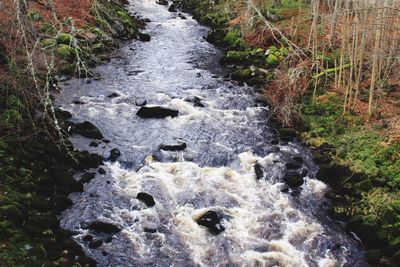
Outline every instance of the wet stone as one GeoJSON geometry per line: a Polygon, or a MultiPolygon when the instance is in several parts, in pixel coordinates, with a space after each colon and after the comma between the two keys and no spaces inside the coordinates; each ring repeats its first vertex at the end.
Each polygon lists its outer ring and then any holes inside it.
{"type": "Polygon", "coordinates": [[[298,163],[289,162],[285,164],[286,169],[291,170],[296,170],[301,168],[301,165],[297,164],[298,163]]]}
{"type": "Polygon", "coordinates": [[[78,180],[82,183],[87,183],[91,181],[91,180],[95,178],[95,173],[94,173],[88,172],[90,173],[86,173],[82,175],[80,180],[78,180]]]}
{"type": "Polygon", "coordinates": [[[88,242],[93,240],[94,238],[94,236],[92,235],[85,235],[82,239],[83,241],[88,242]]]}
{"type": "Polygon", "coordinates": [[[283,178],[284,181],[288,187],[292,189],[295,188],[299,187],[304,184],[304,179],[302,175],[297,173],[287,173],[283,178]]]}
{"type": "Polygon", "coordinates": [[[171,4],[168,9],[169,12],[177,12],[177,9],[175,4],[171,4]]]}
{"type": "Polygon", "coordinates": [[[99,174],[106,174],[106,172],[103,168],[99,168],[98,171],[99,174]]]}
{"type": "Polygon", "coordinates": [[[110,153],[109,160],[112,162],[114,162],[120,157],[121,153],[117,148],[115,148],[111,150],[110,153]]]}
{"type": "Polygon", "coordinates": [[[100,144],[96,142],[92,142],[88,145],[91,147],[98,147],[99,145],[100,144]]]}
{"type": "Polygon", "coordinates": [[[205,107],[203,103],[202,103],[200,98],[196,96],[192,97],[188,97],[183,100],[187,102],[194,103],[192,104],[196,107],[205,107]]]}
{"type": "Polygon", "coordinates": [[[140,192],[139,194],[138,192],[137,199],[145,203],[147,205],[145,206],[151,207],[155,206],[155,201],[153,197],[149,194],[144,192],[140,192]]]}
{"type": "Polygon", "coordinates": [[[109,98],[115,98],[120,96],[121,95],[115,92],[112,93],[107,96],[109,98]]]}
{"type": "MultiPolygon", "coordinates": [[[[95,221],[91,223],[85,228],[88,228],[95,231],[105,233],[117,233],[121,231],[121,229],[117,226],[113,224],[100,221],[95,221]]],[[[85,229],[83,225],[82,228],[84,228],[85,229]]]]}
{"type": "Polygon", "coordinates": [[[218,235],[219,234],[225,230],[221,223],[221,218],[217,212],[213,211],[208,211],[196,220],[197,224],[205,227],[208,228],[209,232],[214,235],[218,235]]]}
{"type": "Polygon", "coordinates": [[[161,145],[160,148],[161,150],[170,151],[181,151],[187,148],[187,144],[185,143],[180,143],[182,144],[172,145],[161,145]]]}
{"type": "Polygon", "coordinates": [[[254,169],[257,180],[259,180],[263,178],[264,178],[264,174],[263,167],[259,164],[261,163],[256,162],[258,163],[254,164],[254,169]]]}
{"type": "Polygon", "coordinates": [[[177,117],[179,113],[179,111],[159,106],[155,106],[153,107],[141,107],[137,113],[137,114],[139,117],[149,119],[149,118],[160,119],[168,117],[177,117]]]}
{"type": "Polygon", "coordinates": [[[150,228],[144,227],[143,231],[147,233],[156,233],[157,231],[157,229],[150,228]]]}
{"type": "Polygon", "coordinates": [[[103,137],[99,129],[93,124],[91,122],[85,121],[85,122],[77,124],[75,128],[75,132],[87,138],[96,139],[102,139],[103,137]]]}
{"type": "Polygon", "coordinates": [[[151,36],[149,34],[143,33],[139,33],[138,35],[140,41],[145,42],[150,42],[151,40],[151,36]]]}
{"type": "Polygon", "coordinates": [[[166,0],[156,0],[156,3],[160,5],[168,5],[168,1],[166,0]]]}
{"type": "Polygon", "coordinates": [[[94,249],[98,248],[99,247],[103,244],[103,241],[98,239],[95,239],[89,243],[89,248],[94,249]]]}

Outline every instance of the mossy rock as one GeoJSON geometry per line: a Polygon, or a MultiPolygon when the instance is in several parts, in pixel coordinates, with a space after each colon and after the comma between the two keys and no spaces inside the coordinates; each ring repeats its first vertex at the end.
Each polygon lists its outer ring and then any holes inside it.
{"type": "Polygon", "coordinates": [[[67,44],[67,45],[71,43],[72,42],[74,37],[70,34],[66,33],[60,33],[57,37],[57,43],[60,44],[67,44]]]}
{"type": "Polygon", "coordinates": [[[243,62],[247,59],[249,55],[248,52],[244,51],[228,51],[226,57],[228,62],[233,62],[238,63],[243,62]]]}
{"type": "Polygon", "coordinates": [[[56,40],[54,39],[46,38],[48,39],[45,39],[41,41],[41,45],[45,48],[47,48],[53,46],[57,44],[56,40]]]}
{"type": "Polygon", "coordinates": [[[105,46],[101,43],[97,43],[93,45],[92,44],[91,49],[96,52],[100,52],[105,50],[105,46]]]}
{"type": "Polygon", "coordinates": [[[242,81],[247,81],[256,77],[259,76],[259,72],[250,68],[239,68],[235,70],[234,70],[231,77],[232,77],[233,80],[242,81]]]}
{"type": "Polygon", "coordinates": [[[244,45],[244,43],[242,39],[241,38],[241,33],[239,29],[231,29],[226,35],[224,39],[224,40],[229,46],[234,47],[243,47],[244,45]]]}
{"type": "Polygon", "coordinates": [[[279,61],[279,58],[273,54],[269,54],[266,59],[266,63],[267,67],[274,67],[274,66],[278,65],[279,61]]]}
{"type": "Polygon", "coordinates": [[[67,58],[74,54],[74,50],[71,46],[64,44],[60,44],[57,49],[57,53],[60,57],[65,58],[67,58]]]}

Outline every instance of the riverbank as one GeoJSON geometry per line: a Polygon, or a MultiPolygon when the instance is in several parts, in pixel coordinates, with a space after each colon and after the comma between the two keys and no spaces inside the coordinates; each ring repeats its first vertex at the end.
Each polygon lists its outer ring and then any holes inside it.
{"type": "MultiPolygon", "coordinates": [[[[213,28],[207,37],[208,42],[221,46],[226,50],[225,57],[221,62],[231,68],[232,78],[264,89],[265,95],[264,102],[269,104],[279,126],[292,128],[291,132],[306,143],[312,149],[316,162],[321,166],[316,177],[331,186],[332,190],[327,196],[334,204],[329,216],[335,220],[345,221],[348,232],[355,232],[363,241],[367,259],[372,266],[398,266],[400,254],[399,240],[400,206],[399,184],[400,180],[399,129],[397,128],[399,104],[390,104],[387,110],[380,109],[381,114],[379,118],[367,119],[361,112],[367,108],[366,102],[360,101],[355,111],[343,116],[342,95],[327,83],[323,86],[312,82],[313,71],[312,63],[298,48],[305,46],[306,38],[311,26],[309,7],[306,3],[300,4],[296,1],[284,1],[280,7],[275,8],[269,3],[257,10],[248,7],[238,7],[234,1],[221,1],[212,5],[207,1],[188,1],[178,1],[183,9],[193,14],[196,20],[213,28]],[[304,21],[291,36],[293,23],[300,20],[304,21]],[[288,76],[294,66],[298,72],[288,76]],[[290,35],[290,40],[285,40],[285,35],[290,35]],[[292,56],[302,58],[300,62],[292,56]],[[272,24],[279,26],[271,28],[272,24]],[[296,80],[291,81],[290,76],[296,80]]],[[[393,98],[398,100],[398,87],[388,94],[393,98]]],[[[285,128],[281,132],[289,133],[285,128]]]]}
{"type": "MultiPolygon", "coordinates": [[[[139,32],[145,22],[133,17],[123,8],[122,1],[78,1],[53,1],[51,5],[36,1],[27,1],[27,6],[11,1],[5,1],[0,12],[1,35],[0,40],[0,128],[0,266],[95,266],[96,262],[84,254],[80,246],[72,240],[72,233],[61,229],[59,225],[59,215],[73,204],[68,197],[71,193],[82,191],[84,184],[94,177],[94,172],[103,173],[103,157],[84,151],[76,151],[67,139],[72,126],[65,121],[71,117],[69,113],[54,108],[51,95],[59,90],[58,84],[66,81],[71,77],[87,77],[87,81],[101,78],[96,73],[92,73],[89,68],[109,61],[109,53],[118,48],[120,41],[135,38],[147,42],[150,37],[139,32]]],[[[93,129],[82,124],[79,132],[93,133],[93,129]]]]}

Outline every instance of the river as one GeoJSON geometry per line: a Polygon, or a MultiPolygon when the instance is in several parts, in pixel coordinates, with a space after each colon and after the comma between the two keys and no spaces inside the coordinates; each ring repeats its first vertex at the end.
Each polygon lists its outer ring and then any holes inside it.
{"type": "Polygon", "coordinates": [[[228,80],[227,72],[218,62],[222,55],[221,51],[203,39],[209,29],[200,25],[188,15],[184,18],[151,0],[132,0],[128,8],[133,13],[150,19],[145,31],[152,37],[150,42],[127,41],[112,57],[111,62],[95,68],[94,72],[101,74],[102,79],[73,79],[66,82],[56,100],[59,106],[71,112],[75,122],[90,121],[101,130],[106,142],[99,142],[97,147],[88,145],[93,141],[77,135],[70,137],[76,148],[108,156],[111,149],[118,148],[121,154],[116,162],[107,161],[104,166],[105,174],[96,174],[96,178],[85,184],[84,192],[71,194],[74,206],[62,214],[61,226],[74,234],[74,238],[83,248],[86,253],[97,261],[99,266],[327,266],[366,266],[360,243],[343,230],[339,223],[331,221],[327,215],[328,200],[323,197],[329,188],[322,182],[313,178],[318,169],[309,150],[296,141],[282,140],[268,121],[268,108],[256,104],[257,89],[228,80]],[[136,114],[145,100],[148,106],[161,106],[180,111],[178,116],[159,119],[141,118],[136,114]],[[196,222],[208,210],[218,215],[221,233],[215,234],[196,222]],[[122,230],[113,234],[94,231],[85,226],[92,221],[103,221],[117,226],[122,230]],[[300,187],[288,188],[282,180],[289,173],[303,173],[305,183],[300,187]],[[155,206],[147,205],[136,197],[141,191],[154,197],[155,206]],[[159,146],[185,144],[184,150],[170,151],[159,146]],[[89,239],[101,240],[95,248],[89,246],[89,239]]]}

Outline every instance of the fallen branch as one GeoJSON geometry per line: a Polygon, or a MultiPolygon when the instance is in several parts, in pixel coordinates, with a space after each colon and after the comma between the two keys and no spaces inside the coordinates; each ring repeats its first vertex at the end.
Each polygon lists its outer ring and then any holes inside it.
{"type": "Polygon", "coordinates": [[[312,75],[312,79],[318,79],[322,77],[323,76],[328,75],[332,73],[334,73],[340,70],[344,70],[349,68],[353,65],[349,64],[345,64],[347,65],[340,66],[335,68],[327,69],[324,70],[318,74],[317,74],[313,76],[312,75]]]}

